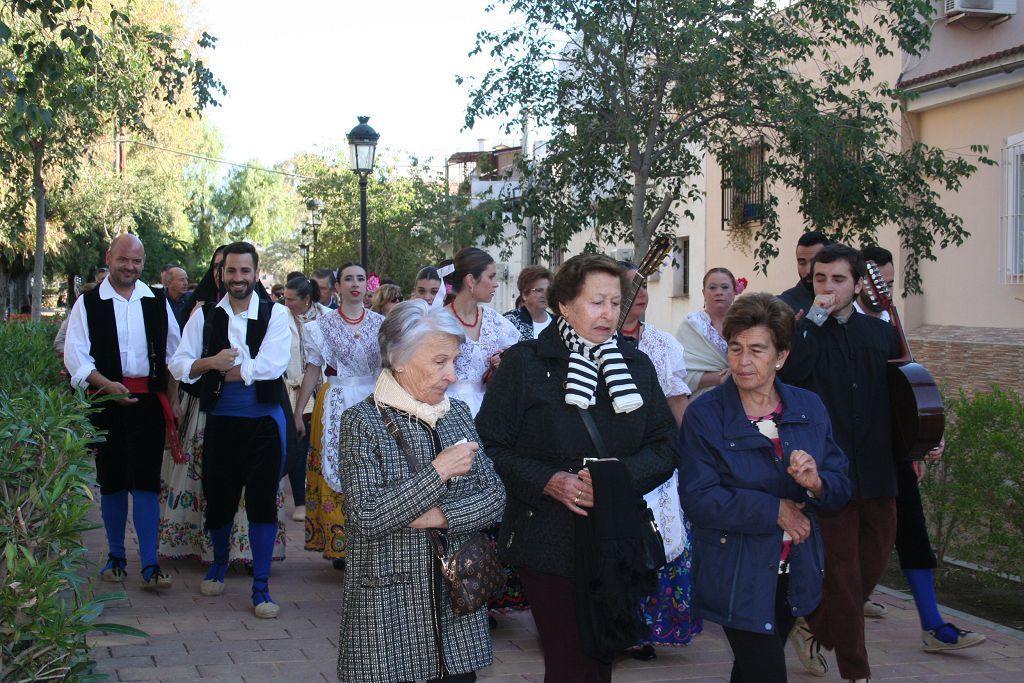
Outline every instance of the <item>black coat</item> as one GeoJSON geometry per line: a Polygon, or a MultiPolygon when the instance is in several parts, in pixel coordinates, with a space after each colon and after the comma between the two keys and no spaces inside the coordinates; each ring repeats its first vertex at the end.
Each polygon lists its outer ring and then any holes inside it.
{"type": "MultiPolygon", "coordinates": [[[[553,323],[535,340],[523,341],[507,350],[490,384],[476,420],[480,437],[506,487],[507,501],[497,548],[508,564],[566,577],[574,576],[574,514],[559,502],[542,493],[546,484],[557,471],[579,471],[584,457],[598,457],[576,407],[566,404],[564,388],[569,354],[553,323]]],[[[620,349],[645,405],[624,415],[615,413],[603,381],[599,385],[596,405],[589,408],[611,456],[621,459],[631,475],[635,494],[640,496],[667,480],[678,464],[677,426],[659,385],[653,364],[633,343],[620,341],[620,349]]]]}
{"type": "Polygon", "coordinates": [[[845,325],[830,316],[820,328],[805,318],[797,323],[791,353],[779,374],[782,381],[816,392],[825,405],[831,419],[835,441],[847,456],[854,500],[896,496],[897,490],[893,453],[893,440],[887,372],[889,359],[899,357],[899,343],[896,329],[890,324],[854,311],[845,325]]]}
{"type": "Polygon", "coordinates": [[[808,289],[801,280],[793,287],[780,294],[779,298],[792,308],[795,314],[802,309],[805,314],[809,311],[814,299],[814,294],[813,289],[808,289]]]}

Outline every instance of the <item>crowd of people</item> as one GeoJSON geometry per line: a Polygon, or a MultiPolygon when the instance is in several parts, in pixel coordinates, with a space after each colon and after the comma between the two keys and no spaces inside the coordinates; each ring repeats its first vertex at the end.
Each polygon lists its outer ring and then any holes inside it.
{"type": "Polygon", "coordinates": [[[862,295],[866,256],[893,280],[893,255],[877,246],[859,251],[811,232],[797,245],[798,284],[780,295],[746,293],[729,269],[713,267],[703,276],[703,310],[688,314],[675,335],[647,321],[648,287],[635,265],[599,255],[574,255],[554,273],[538,265],[519,274],[517,306],[502,315],[490,305],[498,285],[495,260],[481,249],[465,247],[448,263],[421,269],[406,300],[398,283],[379,279],[358,262],[290,276],[268,293],[259,280],[259,255],[251,243],[237,242],[216,248],[204,277],[190,293],[184,269],[168,266],[157,289],[139,281],[146,258],[141,240],[126,233],[110,243],[104,277],[82,290],[58,339],[71,383],[102,398],[93,420],[107,435],[94,449],[108,553],[100,579],[124,583],[130,569],[124,531],[131,506],[143,589],[163,591],[174,583],[160,560],[194,558],[206,565],[200,591],[211,598],[228,590],[232,562],[248,565],[253,614],[271,620],[281,612],[271,593],[271,565],[285,556],[285,489],[291,488],[291,519],[305,524],[304,548],[331,561],[344,585],[337,676],[350,682],[470,681],[493,660],[490,632],[502,611],[530,609],[542,644],[546,682],[610,681],[615,658],[655,659],[658,646],[685,645],[702,631],[704,619],[721,624],[734,656],[731,681],[785,681],[787,640],[808,672],[824,677],[832,649],[843,680],[871,680],[863,618],[883,618],[885,607],[869,599],[895,545],[919,612],[926,651],[968,648],[985,638],[944,621],[935,603],[932,554],[917,486],[924,466],[892,451],[887,366],[900,352],[896,329],[862,295]],[[497,550],[505,580],[481,608],[467,611],[454,593],[451,560],[484,533],[497,550]]]}

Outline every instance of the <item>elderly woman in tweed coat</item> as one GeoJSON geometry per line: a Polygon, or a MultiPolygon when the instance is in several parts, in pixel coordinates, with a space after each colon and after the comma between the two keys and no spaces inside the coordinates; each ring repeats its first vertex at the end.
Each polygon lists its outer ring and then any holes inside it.
{"type": "Polygon", "coordinates": [[[474,423],[467,405],[444,394],[455,378],[454,364],[464,332],[450,313],[417,300],[397,304],[380,328],[380,343],[383,371],[371,396],[342,413],[340,472],[346,492],[345,508],[350,534],[349,560],[345,578],[339,646],[338,679],[353,683],[396,683],[423,679],[462,683],[476,680],[476,671],[491,664],[493,657],[486,609],[456,618],[426,529],[439,529],[446,533],[450,550],[457,550],[476,532],[496,522],[503,509],[506,492],[489,459],[480,448],[474,423]],[[393,421],[419,465],[413,473],[401,447],[389,431],[386,419],[393,421]]]}

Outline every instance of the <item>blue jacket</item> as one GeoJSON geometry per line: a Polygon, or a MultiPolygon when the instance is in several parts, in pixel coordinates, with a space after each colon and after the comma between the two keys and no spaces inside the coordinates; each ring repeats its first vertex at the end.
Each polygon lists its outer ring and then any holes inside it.
{"type": "Polygon", "coordinates": [[[811,613],[821,600],[821,587],[825,568],[821,535],[815,512],[842,509],[851,495],[847,458],[833,440],[830,420],[822,402],[814,393],[775,381],[784,408],[778,429],[785,459],[777,462],[772,442],[757,431],[747,418],[735,384],[731,378],[716,389],[702,396],[687,408],[680,434],[681,451],[680,490],[682,505],[693,526],[694,590],[693,613],[725,626],[761,633],[775,632],[775,597],[783,532],[777,523],[780,498],[807,503],[804,512],[811,522],[812,534],[804,543],[791,546],[788,602],[795,617],[811,613]],[[814,456],[823,485],[819,498],[811,497],[786,471],[791,450],[802,449],[814,456]]]}

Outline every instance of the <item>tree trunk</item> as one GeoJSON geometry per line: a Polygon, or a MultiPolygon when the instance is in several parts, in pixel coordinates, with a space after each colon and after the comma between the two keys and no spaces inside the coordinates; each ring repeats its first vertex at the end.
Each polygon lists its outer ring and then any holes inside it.
{"type": "Polygon", "coordinates": [[[10,310],[9,303],[9,292],[10,274],[5,265],[0,264],[0,320],[8,320],[10,310]]]}
{"type": "Polygon", "coordinates": [[[41,317],[44,269],[44,253],[46,229],[46,217],[45,210],[46,192],[43,177],[43,163],[44,147],[42,143],[36,143],[33,147],[34,154],[33,165],[33,186],[36,209],[36,233],[32,296],[32,322],[39,322],[41,317]]]}

